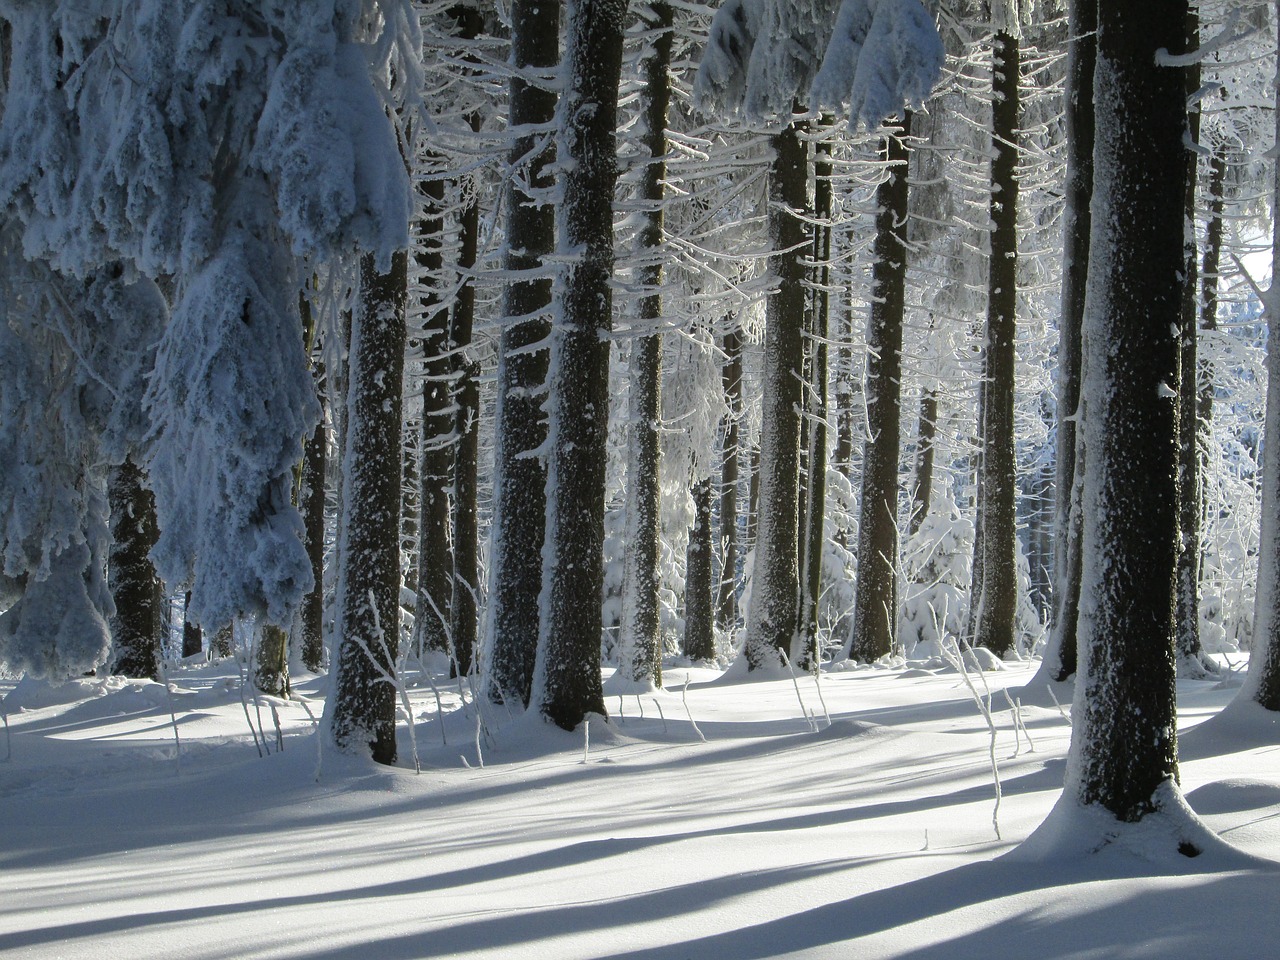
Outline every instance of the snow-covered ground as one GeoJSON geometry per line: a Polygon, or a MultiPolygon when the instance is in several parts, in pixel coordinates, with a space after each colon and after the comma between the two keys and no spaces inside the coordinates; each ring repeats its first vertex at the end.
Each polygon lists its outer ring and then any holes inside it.
{"type": "MultiPolygon", "coordinates": [[[[444,735],[430,685],[412,689],[421,774],[402,723],[400,769],[323,752],[303,703],[279,705],[279,739],[269,703],[242,700],[234,665],[172,668],[169,684],[87,679],[58,687],[0,681],[9,733],[0,746],[0,956],[7,958],[326,958],[350,960],[445,957],[594,958],[1013,958],[1262,958],[1280,955],[1280,864],[1244,862],[1224,869],[1220,857],[1147,859],[1138,844],[1107,855],[1038,863],[1002,858],[1046,818],[1060,791],[1070,726],[1058,709],[1026,706],[1021,715],[1034,749],[1018,737],[1001,689],[1027,683],[1030,666],[985,674],[995,696],[1001,799],[996,838],[988,726],[957,674],[936,664],[827,673],[819,691],[812,677],[749,682],[703,669],[668,668],[666,693],[608,697],[612,724],[592,723],[589,739],[491,710],[480,738],[473,708],[459,709],[459,690],[440,680],[444,735]],[[265,732],[269,754],[260,757],[249,724],[265,732]]],[[[1181,776],[1191,804],[1221,836],[1245,851],[1280,862],[1280,737],[1243,747],[1228,729],[1188,739],[1181,776]]],[[[1184,730],[1216,712],[1234,693],[1207,681],[1178,685],[1184,730]]],[[[297,684],[318,715],[321,680],[297,684]]]]}

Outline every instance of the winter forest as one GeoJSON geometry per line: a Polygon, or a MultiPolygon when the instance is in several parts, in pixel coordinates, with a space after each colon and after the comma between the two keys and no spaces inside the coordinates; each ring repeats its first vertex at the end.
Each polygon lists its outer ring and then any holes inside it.
{"type": "Polygon", "coordinates": [[[0,913],[0,951],[24,957],[1017,957],[1030,930],[1052,957],[1255,956],[1280,891],[1280,376],[1267,336],[1280,315],[1271,262],[1280,245],[1280,4],[1242,0],[0,0],[0,824],[0,866],[16,883],[0,913]]]}

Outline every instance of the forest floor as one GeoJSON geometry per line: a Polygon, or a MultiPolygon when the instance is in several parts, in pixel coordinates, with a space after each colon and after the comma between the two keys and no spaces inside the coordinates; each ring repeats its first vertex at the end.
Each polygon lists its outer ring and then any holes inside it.
{"type": "MultiPolygon", "coordinates": [[[[323,680],[299,680],[300,701],[272,704],[243,699],[235,664],[179,665],[163,684],[87,679],[60,686],[0,681],[9,734],[0,745],[0,956],[8,958],[323,958],[327,960],[415,960],[438,957],[737,959],[774,957],[940,960],[1023,958],[1261,958],[1280,948],[1280,863],[1257,862],[1226,868],[1215,858],[1148,859],[1139,844],[1118,854],[1033,862],[1002,858],[1045,819],[1060,793],[1071,726],[1059,709],[1027,706],[1020,713],[1034,750],[1019,736],[1001,688],[1017,691],[1034,673],[1030,663],[982,675],[992,692],[1001,794],[996,837],[989,729],[959,674],[937,662],[852,670],[751,682],[703,668],[668,667],[666,692],[607,697],[611,723],[592,722],[589,738],[490,710],[483,734],[455,686],[437,676],[443,726],[431,685],[410,690],[422,773],[415,773],[406,725],[400,727],[401,767],[388,768],[321,750],[306,708],[320,715],[323,680]],[[257,748],[249,724],[266,734],[257,748]]],[[[1280,861],[1280,742],[1248,745],[1227,733],[1189,738],[1181,777],[1189,802],[1209,825],[1242,851],[1280,861]]],[[[1182,681],[1178,690],[1184,731],[1217,712],[1235,691],[1209,681],[1182,681]]]]}

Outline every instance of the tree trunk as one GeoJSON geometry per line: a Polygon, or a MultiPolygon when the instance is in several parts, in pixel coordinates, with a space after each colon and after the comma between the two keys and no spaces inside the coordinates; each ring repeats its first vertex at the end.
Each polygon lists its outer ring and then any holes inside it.
{"type": "MultiPolygon", "coordinates": [[[[1184,265],[1180,324],[1179,433],[1179,521],[1180,533],[1177,575],[1176,639],[1179,674],[1201,680],[1210,672],[1202,651],[1199,629],[1202,487],[1197,409],[1200,401],[1197,372],[1199,312],[1198,262],[1196,230],[1196,191],[1198,180],[1198,155],[1189,149],[1186,153],[1187,172],[1184,199],[1184,265]]],[[[1199,15],[1193,8],[1187,20],[1188,47],[1195,50],[1199,45],[1199,15]]],[[[1200,88],[1201,70],[1198,62],[1186,69],[1187,94],[1190,99],[1200,88]]],[[[1199,143],[1200,113],[1198,107],[1188,112],[1189,135],[1192,143],[1199,143]]]]}
{"type": "Polygon", "coordinates": [[[769,184],[769,219],[772,251],[771,266],[779,288],[769,298],[766,310],[765,349],[756,548],[745,652],[750,670],[778,665],[781,653],[791,657],[798,615],[799,586],[797,508],[799,493],[799,460],[801,385],[805,304],[804,257],[807,232],[803,217],[807,204],[808,168],[807,151],[793,123],[772,139],[775,153],[769,184]]]}
{"type": "MultiPolygon", "coordinates": [[[[831,144],[829,137],[822,137],[815,145],[814,176],[814,211],[813,240],[814,284],[810,314],[811,340],[806,422],[808,491],[805,500],[807,508],[803,517],[802,592],[797,633],[800,646],[799,664],[806,670],[822,656],[818,646],[818,619],[822,564],[825,544],[828,391],[829,288],[830,280],[831,238],[830,222],[833,202],[831,144]]],[[[829,117],[824,123],[825,129],[830,127],[829,117]]]]}
{"type": "MultiPolygon", "coordinates": [[[[477,262],[479,243],[479,197],[473,196],[461,215],[458,267],[464,278],[456,296],[451,324],[450,343],[453,353],[455,454],[452,529],[453,570],[451,635],[457,673],[465,676],[473,671],[477,653],[479,576],[478,535],[478,479],[480,397],[479,392],[479,363],[472,351],[475,311],[475,281],[468,275],[477,262]]],[[[478,22],[464,24],[464,35],[477,36],[481,29],[478,10],[469,8],[467,16],[478,22]]],[[[478,130],[480,118],[474,115],[470,119],[473,130],[478,130]]]]}
{"type": "Polygon", "coordinates": [[[929,513],[932,495],[938,398],[935,389],[924,389],[920,398],[915,480],[912,490],[912,506],[909,531],[914,536],[929,513]]]}
{"type": "Polygon", "coordinates": [[[982,526],[976,547],[982,551],[981,591],[973,598],[978,605],[974,642],[1000,657],[1015,648],[1014,631],[1018,591],[1016,521],[1017,484],[1014,433],[1014,409],[1016,346],[1018,155],[1017,142],[1019,118],[1019,40],[1003,30],[996,35],[993,57],[993,143],[991,217],[993,223],[988,276],[988,314],[982,431],[982,526]]]}
{"type": "Polygon", "coordinates": [[[739,550],[738,541],[738,499],[740,448],[740,421],[742,409],[742,352],[741,330],[735,327],[726,333],[723,342],[725,361],[722,371],[722,383],[728,411],[724,428],[719,515],[720,542],[723,546],[723,557],[717,596],[717,622],[723,631],[730,633],[737,628],[738,608],[736,587],[739,550]]]}
{"type": "Polygon", "coordinates": [[[520,278],[508,282],[502,311],[508,319],[499,343],[495,439],[494,514],[491,526],[491,566],[487,630],[491,656],[488,696],[495,702],[524,706],[529,702],[536,657],[546,509],[546,468],[542,457],[528,455],[543,446],[547,435],[541,395],[546,378],[552,285],[544,263],[555,242],[554,208],[546,201],[546,192],[554,186],[554,146],[545,133],[535,132],[550,125],[555,116],[559,52],[559,19],[536,0],[513,0],[511,14],[513,74],[509,94],[510,124],[520,132],[512,141],[506,199],[508,214],[505,271],[520,278]]]}
{"type": "Polygon", "coordinates": [[[184,614],[182,655],[184,659],[199,655],[203,649],[203,632],[199,624],[186,617],[186,609],[190,602],[191,592],[187,591],[184,600],[184,614]]]}
{"type": "Polygon", "coordinates": [[[712,597],[711,481],[709,477],[695,482],[691,492],[695,509],[694,525],[690,532],[686,558],[684,655],[693,660],[713,660],[716,654],[712,597]]]}
{"type": "Polygon", "coordinates": [[[1089,236],[1091,231],[1090,200],[1093,192],[1094,108],[1092,96],[1096,51],[1097,0],[1071,0],[1066,107],[1067,167],[1064,212],[1064,248],[1058,362],[1057,428],[1054,535],[1055,549],[1055,613],[1049,643],[1033,684],[1064,681],[1076,672],[1081,566],[1082,511],[1079,484],[1083,480],[1084,447],[1079,426],[1081,422],[1082,343],[1081,336],[1087,281],[1089,236]]]}
{"type": "Polygon", "coordinates": [[[417,225],[415,261],[426,282],[418,305],[423,314],[423,369],[420,480],[418,503],[418,548],[416,578],[417,599],[414,626],[415,647],[420,655],[427,650],[449,651],[454,670],[465,676],[466,670],[450,636],[453,576],[450,495],[453,480],[454,436],[455,423],[451,380],[454,366],[450,349],[450,315],[446,301],[443,252],[445,180],[435,175],[418,184],[424,210],[417,225]]]}
{"type": "MultiPolygon", "coordinates": [[[[1269,711],[1280,711],[1280,442],[1275,442],[1280,436],[1280,287],[1274,274],[1265,304],[1268,326],[1267,370],[1268,378],[1262,461],[1262,508],[1253,638],[1248,677],[1237,698],[1253,700],[1269,711]]],[[[1272,216],[1272,251],[1274,263],[1280,263],[1280,217],[1272,216]]],[[[1280,138],[1280,69],[1278,65],[1277,75],[1275,122],[1276,136],[1280,138]]],[[[1274,168],[1273,205],[1280,202],[1280,162],[1274,168]]],[[[1280,48],[1280,0],[1276,0],[1277,45],[1280,48]]]]}
{"type": "Polygon", "coordinates": [[[643,145],[647,158],[639,187],[639,198],[644,206],[636,251],[642,295],[638,304],[636,323],[643,333],[632,342],[630,377],[630,453],[628,463],[627,520],[624,594],[623,669],[630,671],[632,681],[661,684],[661,645],[659,631],[659,545],[661,394],[661,336],[655,329],[662,316],[665,157],[667,150],[666,132],[670,97],[669,67],[673,42],[673,9],[660,0],[641,13],[653,48],[644,66],[643,145]]]}
{"type": "Polygon", "coordinates": [[[1178,376],[1185,176],[1185,78],[1182,69],[1157,63],[1157,50],[1185,50],[1185,1],[1133,0],[1099,4],[1098,61],[1093,92],[1098,132],[1087,304],[1084,331],[1084,440],[1089,460],[1084,479],[1084,560],[1079,624],[1080,668],[1076,689],[1067,790],[1082,805],[1100,805],[1130,823],[1157,809],[1156,790],[1177,778],[1174,629],[1175,577],[1178,542],[1178,411],[1174,386],[1178,376]]]}
{"type": "Polygon", "coordinates": [[[898,541],[897,517],[900,428],[901,357],[907,264],[908,152],[905,140],[910,134],[911,114],[904,114],[901,135],[886,137],[882,147],[888,175],[877,189],[877,210],[871,304],[867,341],[867,372],[865,388],[868,426],[864,448],[858,547],[859,568],[855,596],[853,631],[849,649],[849,658],[869,663],[892,652],[896,644],[898,541]]]}
{"type": "Polygon", "coordinates": [[[275,624],[263,621],[259,625],[253,678],[254,686],[262,693],[277,697],[285,698],[289,696],[290,687],[288,667],[288,632],[275,624]]]}
{"type": "Polygon", "coordinates": [[[109,623],[114,644],[113,673],[132,678],[158,678],[161,652],[163,587],[148,556],[158,538],[154,499],[144,480],[143,473],[131,458],[114,470],[110,485],[113,542],[109,554],[110,590],[117,611],[109,623]]]}
{"type": "Polygon", "coordinates": [[[605,713],[600,677],[605,481],[609,403],[609,350],[612,325],[613,201],[617,175],[615,137],[626,0],[578,0],[569,22],[558,152],[564,160],[563,200],[557,212],[558,256],[564,258],[558,289],[560,298],[549,381],[547,519],[539,643],[533,699],[542,715],[564,729],[574,729],[588,713],[605,713]]]}
{"type": "Polygon", "coordinates": [[[301,613],[301,659],[307,669],[316,672],[322,669],[324,660],[323,620],[324,615],[325,497],[325,481],[327,454],[327,438],[323,416],[305,447],[302,489],[308,555],[310,560],[315,585],[304,601],[301,613]]]}
{"type": "Polygon", "coordinates": [[[336,675],[329,711],[330,736],[343,751],[371,750],[374,761],[393,764],[396,756],[394,675],[400,623],[400,569],[399,544],[401,420],[403,364],[406,343],[407,251],[395,252],[388,272],[381,273],[372,253],[361,258],[361,294],[358,314],[353,318],[349,356],[349,394],[347,402],[347,447],[344,458],[345,480],[338,578],[338,619],[334,668],[336,675]]]}

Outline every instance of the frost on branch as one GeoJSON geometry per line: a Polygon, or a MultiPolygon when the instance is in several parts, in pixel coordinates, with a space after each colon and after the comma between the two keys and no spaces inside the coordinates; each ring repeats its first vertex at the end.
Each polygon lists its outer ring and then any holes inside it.
{"type": "Polygon", "coordinates": [[[835,107],[848,104],[850,122],[873,127],[902,109],[903,105],[918,106],[927,98],[940,73],[944,59],[944,49],[932,19],[919,0],[844,0],[821,66],[811,87],[810,102],[813,107],[835,107]]]}
{"type": "Polygon", "coordinates": [[[24,261],[9,248],[0,285],[0,537],[0,574],[8,608],[0,617],[0,659],[10,669],[59,679],[95,668],[105,658],[108,645],[106,621],[112,610],[102,573],[109,538],[105,483],[109,466],[122,460],[139,442],[143,429],[139,398],[165,308],[153,283],[124,280],[120,270],[102,272],[87,284],[62,277],[45,266],[24,261]]]}
{"type": "Polygon", "coordinates": [[[813,108],[848,108],[851,122],[873,126],[907,106],[919,105],[928,95],[940,73],[945,55],[932,18],[919,0],[728,0],[715,15],[694,90],[702,109],[766,121],[788,115],[798,100],[813,108]]]}
{"type": "Polygon", "coordinates": [[[192,583],[192,616],[212,630],[242,613],[263,613],[275,623],[286,623],[312,582],[301,517],[289,501],[292,469],[302,456],[301,438],[309,435],[320,414],[303,353],[303,339],[282,244],[261,243],[249,233],[240,234],[191,279],[163,338],[146,402],[155,426],[149,466],[162,531],[153,554],[159,575],[169,583],[192,583]]]}
{"type": "Polygon", "coordinates": [[[259,125],[254,158],[275,184],[281,226],[292,237],[294,253],[305,255],[354,245],[387,257],[408,245],[407,226],[410,219],[408,178],[392,126],[383,117],[382,106],[368,78],[368,64],[363,51],[356,44],[344,43],[329,51],[310,46],[289,53],[277,68],[259,125]]]}

